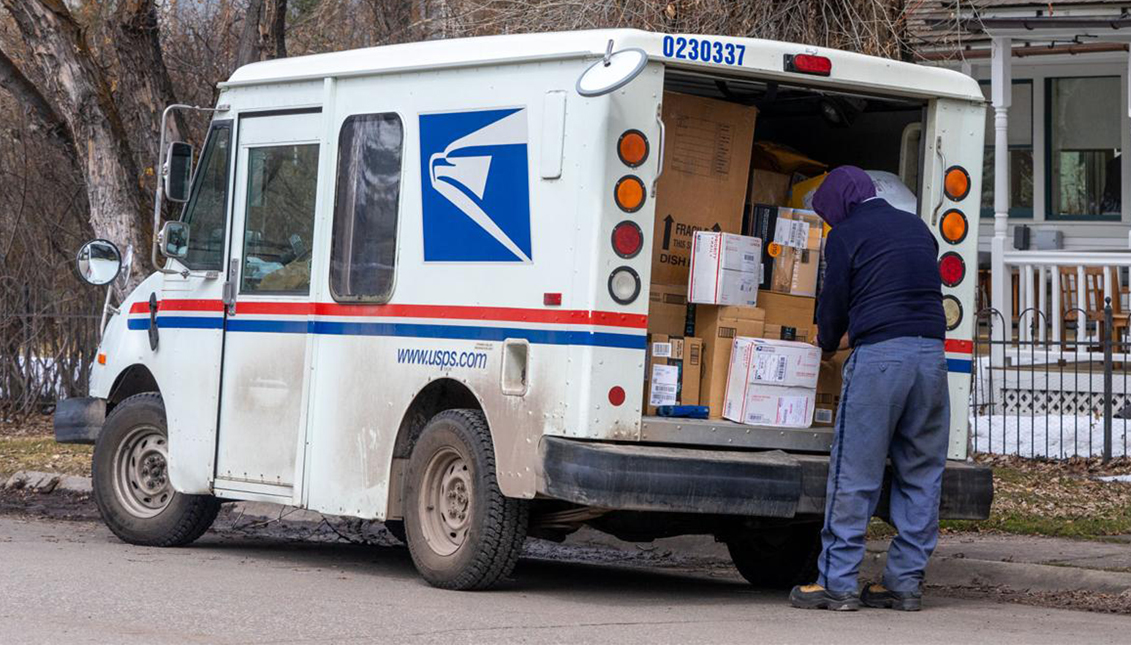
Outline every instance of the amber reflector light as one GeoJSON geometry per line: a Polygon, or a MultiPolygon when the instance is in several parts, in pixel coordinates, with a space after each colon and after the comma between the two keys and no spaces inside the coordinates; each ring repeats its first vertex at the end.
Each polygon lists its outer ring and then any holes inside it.
{"type": "Polygon", "coordinates": [[[644,163],[648,156],[649,148],[647,140],[643,133],[637,130],[629,130],[622,134],[618,142],[618,156],[622,162],[631,167],[637,167],[644,163]]]}
{"type": "Polygon", "coordinates": [[[968,223],[964,214],[960,210],[952,209],[945,213],[940,223],[940,231],[943,237],[948,243],[957,244],[964,240],[968,231],[968,223]]]}
{"type": "Polygon", "coordinates": [[[946,171],[944,183],[944,190],[947,197],[953,201],[959,201],[967,197],[970,191],[970,177],[966,170],[959,166],[952,166],[946,171]]]}
{"type": "Polygon", "coordinates": [[[622,178],[617,182],[615,189],[615,200],[618,206],[623,210],[627,212],[634,212],[640,209],[643,205],[645,197],[645,188],[643,182],[637,177],[629,175],[622,178]]]}

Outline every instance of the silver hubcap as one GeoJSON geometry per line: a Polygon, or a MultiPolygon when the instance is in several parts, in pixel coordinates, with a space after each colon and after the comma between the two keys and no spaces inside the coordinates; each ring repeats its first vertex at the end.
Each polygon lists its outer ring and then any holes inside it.
{"type": "Polygon", "coordinates": [[[466,461],[454,448],[446,447],[434,454],[425,470],[420,498],[419,514],[422,519],[422,534],[429,545],[438,555],[447,556],[457,551],[465,542],[471,521],[472,505],[472,491],[471,474],[466,461]]]}
{"type": "Polygon", "coordinates": [[[167,462],[167,440],[163,433],[153,426],[140,426],[133,429],[119,446],[114,459],[114,491],[118,500],[131,514],[141,518],[154,517],[164,510],[172,499],[174,492],[168,481],[167,462]]]}

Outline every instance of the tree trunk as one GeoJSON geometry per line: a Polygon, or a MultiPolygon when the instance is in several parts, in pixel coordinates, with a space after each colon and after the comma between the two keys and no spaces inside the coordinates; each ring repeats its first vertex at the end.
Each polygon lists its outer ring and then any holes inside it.
{"type": "Polygon", "coordinates": [[[74,142],[67,124],[46,98],[6,54],[0,50],[0,86],[11,93],[32,119],[34,125],[42,128],[49,137],[59,143],[69,156],[73,158],[75,153],[74,142]]]}
{"type": "Polygon", "coordinates": [[[267,15],[269,19],[268,26],[265,36],[265,47],[267,54],[267,58],[272,59],[287,58],[287,52],[285,35],[286,21],[286,16],[288,9],[288,0],[269,0],[268,11],[267,15]]]}
{"type": "Polygon", "coordinates": [[[259,26],[264,0],[249,0],[238,44],[235,67],[240,67],[262,59],[262,45],[260,37],[259,26]]]}
{"type": "Polygon", "coordinates": [[[285,58],[287,54],[285,35],[286,19],[288,0],[249,0],[237,48],[236,67],[267,59],[285,58]]]}
{"type": "Polygon", "coordinates": [[[141,280],[147,270],[148,244],[142,233],[146,214],[142,212],[137,172],[126,134],[102,71],[92,58],[83,30],[75,21],[63,0],[2,0],[32,52],[45,80],[45,95],[54,98],[56,110],[70,126],[80,167],[84,176],[89,208],[89,219],[95,234],[116,243],[123,251],[127,245],[133,245],[137,260],[133,265],[130,286],[141,280]]]}
{"type": "MultiPolygon", "coordinates": [[[[113,96],[135,157],[135,162],[142,171],[147,195],[152,195],[158,167],[161,116],[164,109],[177,101],[162,53],[159,35],[157,11],[153,0],[119,0],[117,12],[107,26],[117,60],[113,89],[113,96]]],[[[185,130],[180,112],[175,114],[169,134],[173,140],[179,140],[185,130]]]]}

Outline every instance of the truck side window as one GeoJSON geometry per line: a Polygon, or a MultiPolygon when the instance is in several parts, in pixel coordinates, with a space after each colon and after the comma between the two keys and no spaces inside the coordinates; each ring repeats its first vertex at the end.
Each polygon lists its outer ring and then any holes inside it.
{"type": "Polygon", "coordinates": [[[335,301],[384,302],[392,295],[396,256],[396,236],[402,160],[403,128],[399,115],[389,113],[350,116],[341,127],[330,264],[330,287],[335,301]]]}
{"type": "Polygon", "coordinates": [[[319,150],[317,143],[253,148],[248,153],[248,177],[241,293],[309,293],[319,150]]]}
{"type": "Polygon", "coordinates": [[[182,262],[193,270],[222,270],[224,261],[224,247],[227,224],[227,205],[231,132],[231,122],[220,122],[212,125],[197,171],[197,176],[191,197],[182,214],[182,221],[190,225],[188,253],[182,262]]]}

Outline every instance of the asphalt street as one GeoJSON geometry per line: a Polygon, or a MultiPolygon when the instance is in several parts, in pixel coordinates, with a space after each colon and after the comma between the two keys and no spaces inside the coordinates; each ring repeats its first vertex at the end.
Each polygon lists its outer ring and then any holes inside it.
{"type": "Polygon", "coordinates": [[[893,642],[940,643],[1127,643],[1128,617],[983,601],[928,597],[926,610],[915,615],[873,609],[847,614],[791,609],[780,594],[752,590],[729,575],[690,571],[652,570],[605,564],[524,559],[503,590],[474,593],[445,592],[428,587],[416,575],[404,548],[292,542],[283,539],[210,534],[191,547],[176,549],[141,548],[120,543],[100,523],[7,517],[0,517],[0,643],[571,643],[836,643],[840,645],[893,642]]]}

